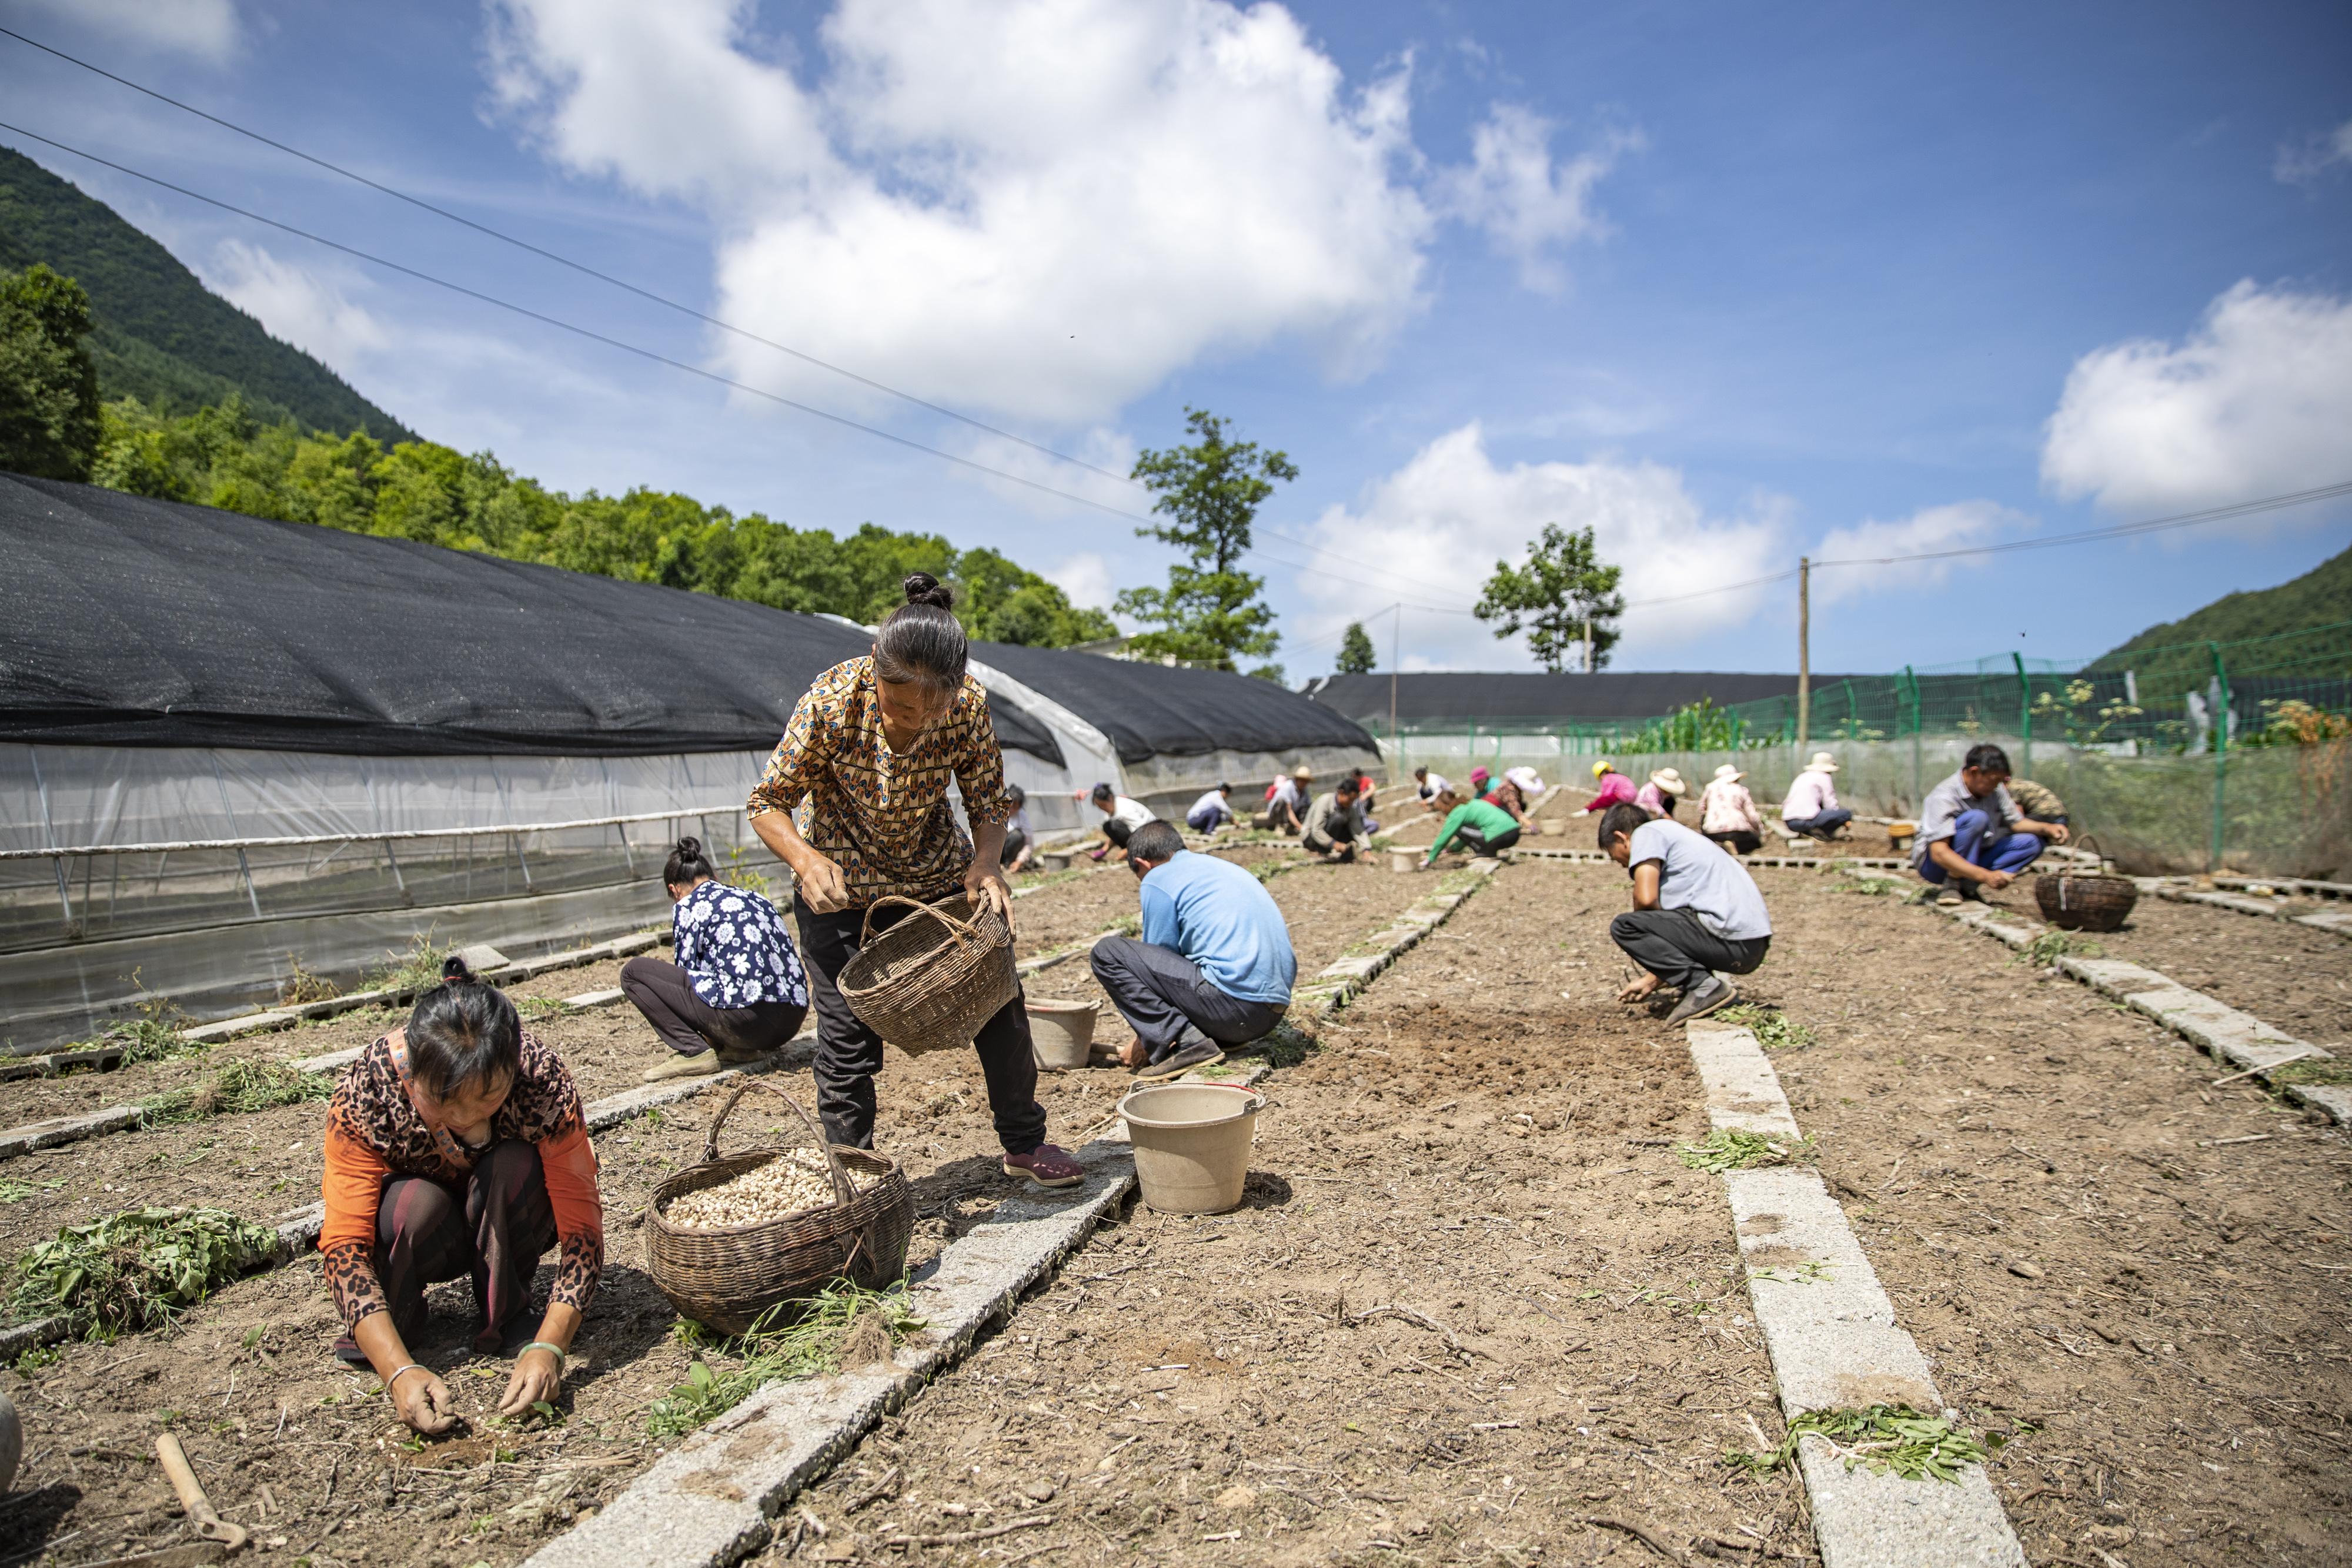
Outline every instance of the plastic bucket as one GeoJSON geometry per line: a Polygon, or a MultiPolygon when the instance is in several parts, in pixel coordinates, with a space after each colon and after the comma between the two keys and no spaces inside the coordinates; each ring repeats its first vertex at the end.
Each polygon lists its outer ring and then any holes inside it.
{"type": "Polygon", "coordinates": [[[1417,870],[1423,857],[1423,852],[1411,849],[1391,848],[1387,852],[1390,871],[1400,874],[1410,873],[1417,870]]]}
{"type": "Polygon", "coordinates": [[[1032,1033],[1034,1057],[1039,1068],[1050,1071],[1065,1071],[1087,1067],[1099,1005],[1090,1000],[1028,998],[1025,1005],[1032,1033]]]}
{"type": "Polygon", "coordinates": [[[1548,819],[1538,824],[1541,836],[1549,837],[1564,836],[1567,827],[1566,821],[1548,819]]]}
{"type": "Polygon", "coordinates": [[[1143,1202],[1158,1212],[1171,1214],[1223,1213],[1240,1205],[1253,1145],[1255,1117],[1265,1101],[1256,1091],[1233,1086],[1182,1082],[1138,1088],[1122,1099],[1118,1109],[1129,1130],[1143,1202]]]}

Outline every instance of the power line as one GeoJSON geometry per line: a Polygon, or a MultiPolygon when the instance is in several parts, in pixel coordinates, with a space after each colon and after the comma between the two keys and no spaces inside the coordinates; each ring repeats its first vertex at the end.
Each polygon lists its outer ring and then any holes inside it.
{"type": "Polygon", "coordinates": [[[2158,518],[2041,538],[1875,558],[1852,558],[1812,561],[1814,567],[1894,564],[2046,548],[2151,533],[2289,507],[2352,494],[2352,480],[2317,487],[2158,518]]]}
{"type": "Polygon", "coordinates": [[[1020,444],[1055,459],[1124,483],[1135,484],[1131,476],[1112,471],[908,392],[733,324],[682,302],[443,207],[137,82],[2,26],[0,34],[161,102],[410,205],[666,308],[942,416],[1020,444]]]}

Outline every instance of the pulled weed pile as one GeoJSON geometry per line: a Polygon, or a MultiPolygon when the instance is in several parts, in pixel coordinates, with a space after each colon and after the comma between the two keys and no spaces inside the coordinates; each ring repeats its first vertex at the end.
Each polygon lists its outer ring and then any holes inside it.
{"type": "Polygon", "coordinates": [[[1833,890],[1866,896],[1878,897],[1890,895],[1904,892],[1905,884],[1890,878],[1856,874],[1849,880],[1833,884],[1833,890]]]}
{"type": "Polygon", "coordinates": [[[280,1243],[276,1230],[215,1207],[130,1209],[82,1226],[62,1228],[51,1239],[35,1245],[16,1260],[16,1280],[6,1302],[13,1315],[26,1319],[64,1315],[75,1333],[100,1339],[166,1325],[215,1290],[275,1257],[280,1243]]]}
{"type": "Polygon", "coordinates": [[[169,998],[142,992],[130,1019],[112,1025],[87,1046],[112,1046],[123,1049],[125,1064],[144,1063],[205,1052],[209,1047],[185,1040],[179,1031],[193,1021],[169,998]]]}
{"type": "Polygon", "coordinates": [[[336,1082],[330,1075],[302,1071],[288,1064],[266,1061],[236,1061],[228,1063],[199,1085],[161,1092],[139,1101],[142,1125],[152,1127],[196,1121],[225,1114],[241,1114],[331,1097],[336,1082]]]}
{"type": "Polygon", "coordinates": [[[2315,1085],[2339,1085],[2352,1082],[2352,1058],[2307,1058],[2284,1063],[2265,1072],[2263,1076],[2273,1085],[2292,1083],[2315,1085]]]}
{"type": "Polygon", "coordinates": [[[866,1340],[878,1360],[924,1324],[908,1301],[903,1283],[881,1292],[867,1291],[846,1280],[836,1280],[813,1299],[773,1308],[746,1334],[731,1340],[718,1339],[692,1323],[680,1324],[678,1337],[702,1350],[689,1365],[688,1380],[652,1405],[647,1411],[647,1432],[656,1438],[683,1436],[734,1406],[768,1383],[837,1371],[853,1339],[866,1340]],[[731,1359],[733,1365],[714,1369],[713,1358],[731,1359]]]}
{"type": "Polygon", "coordinates": [[[1736,1170],[1811,1162],[1816,1152],[1815,1141],[1810,1136],[1792,1139],[1759,1134],[1740,1129],[1716,1129],[1699,1143],[1677,1145],[1675,1153],[1687,1167],[1717,1175],[1736,1170]]]}
{"type": "Polygon", "coordinates": [[[278,998],[281,1004],[289,1006],[331,999],[340,995],[340,989],[332,980],[307,970],[298,956],[289,954],[289,977],[279,985],[278,998]]]}
{"type": "Polygon", "coordinates": [[[1724,1462],[1761,1475],[1782,1468],[1792,1462],[1802,1437],[1811,1433],[1827,1441],[1851,1471],[1857,1465],[1912,1480],[1930,1479],[1954,1484],[1967,1464],[1981,1464],[1988,1455],[1984,1444],[1940,1416],[1929,1416],[1906,1406],[1879,1405],[1859,1409],[1816,1410],[1801,1415],[1789,1424],[1787,1436],[1779,1446],[1762,1454],[1728,1450],[1724,1462]]]}
{"type": "Polygon", "coordinates": [[[1764,1051],[1801,1050],[1818,1043],[1811,1029],[1790,1019],[1780,1009],[1750,1003],[1739,1003],[1721,1009],[1714,1016],[1721,1021],[1750,1030],[1764,1051]]]}
{"type": "Polygon", "coordinates": [[[430,930],[414,936],[407,950],[389,955],[389,964],[370,973],[362,983],[363,989],[418,990],[434,985],[441,979],[442,963],[448,950],[434,946],[430,930]]]}
{"type": "Polygon", "coordinates": [[[2019,950],[2019,960],[2037,967],[2051,967],[2064,956],[2099,957],[2104,956],[2104,949],[2099,944],[2062,930],[2046,930],[2019,950]]]}

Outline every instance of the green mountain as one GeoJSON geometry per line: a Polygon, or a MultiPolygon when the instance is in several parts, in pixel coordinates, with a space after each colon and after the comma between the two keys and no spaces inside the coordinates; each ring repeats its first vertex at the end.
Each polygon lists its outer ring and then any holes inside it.
{"type": "Polygon", "coordinates": [[[20,154],[0,147],[0,270],[14,271],[38,261],[79,280],[90,297],[97,326],[87,341],[105,399],[131,396],[165,411],[186,412],[240,395],[266,423],[291,418],[306,428],[344,433],[361,428],[386,444],[416,440],[415,433],[362,397],[319,360],[270,336],[254,318],[213,293],[166,249],[104,205],[20,154]]]}
{"type": "Polygon", "coordinates": [[[2178,621],[2152,627],[2107,653],[2087,667],[2095,673],[2137,669],[2144,690],[2153,676],[2177,675],[2193,686],[2211,674],[2208,643],[2224,643],[2223,655],[2233,674],[2301,675],[2321,671],[2339,674],[2352,661],[2352,549],[2347,549],[2300,577],[2271,589],[2230,593],[2178,621]]]}

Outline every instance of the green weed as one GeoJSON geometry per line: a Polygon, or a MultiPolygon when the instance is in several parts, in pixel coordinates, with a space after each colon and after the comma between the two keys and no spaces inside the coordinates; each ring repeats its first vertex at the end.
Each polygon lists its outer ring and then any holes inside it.
{"type": "Polygon", "coordinates": [[[689,1365],[688,1379],[647,1408],[647,1431],[655,1437],[677,1437],[693,1431],[772,1382],[826,1374],[837,1369],[840,1351],[856,1319],[866,1312],[877,1312],[894,1347],[925,1322],[911,1308],[903,1282],[881,1292],[868,1291],[845,1280],[836,1280],[813,1299],[772,1308],[748,1333],[731,1340],[715,1338],[695,1325],[681,1322],[672,1336],[700,1352],[689,1365]]]}
{"type": "Polygon", "coordinates": [[[1715,1174],[1744,1169],[1810,1162],[1817,1153],[1815,1142],[1811,1136],[1793,1139],[1758,1134],[1741,1129],[1715,1129],[1700,1143],[1677,1145],[1675,1153],[1687,1167],[1715,1174]]]}
{"type": "MultiPolygon", "coordinates": [[[[205,1053],[210,1047],[184,1040],[180,1031],[194,1021],[169,998],[141,990],[131,1017],[109,1027],[96,1039],[68,1049],[121,1047],[126,1065],[205,1053]]],[[[140,982],[136,969],[131,977],[134,986],[140,982]]]]}
{"type": "Polygon", "coordinates": [[[2019,960],[2036,967],[2050,967],[2064,956],[2104,957],[2104,949],[2100,945],[2070,932],[2053,928],[2041,933],[2019,951],[2019,960]]]}
{"type": "Polygon", "coordinates": [[[165,1325],[214,1291],[275,1256],[280,1241],[275,1229],[214,1207],[156,1208],[122,1211],[85,1225],[66,1227],[18,1257],[7,1305],[17,1318],[65,1315],[77,1333],[101,1339],[165,1325]]]}
{"type": "Polygon", "coordinates": [[[340,994],[340,989],[332,980],[307,970],[298,956],[288,954],[289,977],[279,984],[278,1000],[284,1005],[295,1005],[331,999],[340,994]]]}
{"type": "Polygon", "coordinates": [[[1781,1469],[1792,1462],[1801,1437],[1811,1433],[1828,1441],[1850,1471],[1858,1465],[1911,1480],[1930,1479],[1956,1484],[1964,1467],[1984,1462],[1988,1450],[1981,1441],[1940,1416],[1929,1416],[1906,1406],[1877,1405],[1864,1408],[1807,1412],[1790,1422],[1783,1442],[1761,1455],[1736,1449],[1727,1450],[1723,1462],[1761,1476],[1781,1469]]]}
{"type": "Polygon", "coordinates": [[[569,1010],[561,998],[544,997],[514,998],[515,1006],[523,1019],[531,1022],[540,1022],[563,1014],[569,1010]]]}
{"type": "Polygon", "coordinates": [[[2285,1063],[2266,1071],[2263,1076],[2273,1085],[2286,1084],[2335,1085],[2352,1083],[2352,1058],[2308,1058],[2285,1063]]]}
{"type": "Polygon", "coordinates": [[[442,964],[451,950],[434,945],[431,928],[414,935],[406,949],[387,955],[387,963],[370,972],[362,983],[362,989],[418,990],[436,985],[442,977],[442,964]]]}
{"type": "Polygon", "coordinates": [[[63,1178],[40,1184],[36,1184],[10,1177],[0,1177],[0,1206],[11,1206],[46,1191],[53,1191],[66,1185],[63,1178]]]}
{"type": "Polygon", "coordinates": [[[237,1061],[227,1063],[199,1085],[160,1092],[139,1101],[142,1125],[152,1127],[194,1122],[219,1115],[241,1114],[331,1097],[336,1082],[330,1075],[303,1071],[286,1063],[237,1061]]]}
{"type": "Polygon", "coordinates": [[[1832,884],[1832,890],[1873,897],[1881,897],[1895,894],[1904,891],[1905,884],[1894,880],[1882,877],[1856,874],[1849,880],[1832,884]]]}
{"type": "Polygon", "coordinates": [[[1810,1029],[1790,1019],[1780,1009],[1752,1003],[1738,1003],[1722,1009],[1714,1016],[1722,1021],[1750,1030],[1764,1051],[1802,1050],[1819,1042],[1810,1029]]]}

